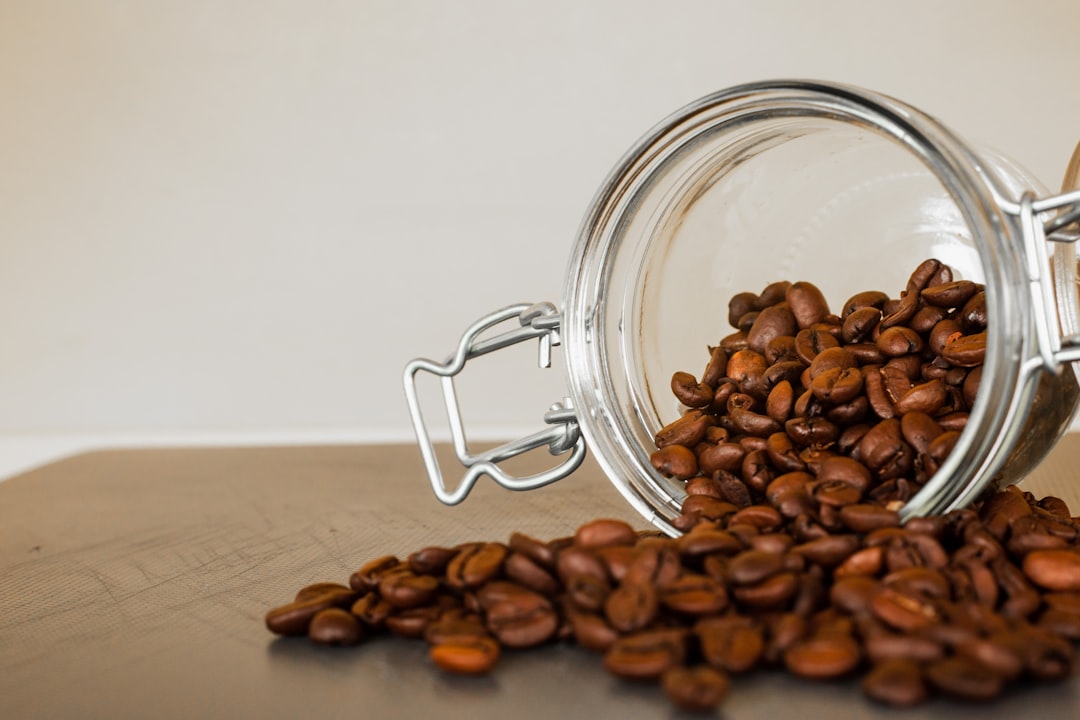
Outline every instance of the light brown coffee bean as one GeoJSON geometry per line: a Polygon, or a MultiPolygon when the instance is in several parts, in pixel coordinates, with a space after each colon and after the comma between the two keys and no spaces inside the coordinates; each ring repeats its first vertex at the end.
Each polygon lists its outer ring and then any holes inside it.
{"type": "Polygon", "coordinates": [[[830,679],[843,676],[851,672],[858,666],[862,654],[858,645],[851,637],[840,634],[828,634],[808,637],[796,643],[784,653],[783,660],[787,669],[797,676],[809,679],[830,679]]]}
{"type": "Polygon", "coordinates": [[[619,632],[628,633],[643,629],[655,620],[659,607],[659,596],[657,588],[652,584],[634,582],[624,583],[610,593],[604,603],[604,614],[610,624],[619,632]]]}
{"type": "Polygon", "coordinates": [[[588,548],[596,548],[615,545],[633,545],[637,539],[637,531],[628,523],[622,520],[614,519],[597,519],[584,524],[577,529],[574,536],[574,541],[577,546],[588,548]]]}
{"type": "Polygon", "coordinates": [[[730,673],[745,673],[756,667],[761,661],[765,647],[764,635],[761,628],[750,619],[736,615],[703,618],[694,625],[694,632],[698,639],[703,659],[712,666],[730,673]]]}
{"type": "Polygon", "coordinates": [[[1080,553],[1064,549],[1051,549],[1049,550],[1036,550],[1028,553],[1024,558],[1022,568],[1025,575],[1037,585],[1048,590],[1060,592],[1080,592],[1080,553]]]}
{"type": "Polygon", "coordinates": [[[462,636],[451,641],[431,646],[429,656],[433,663],[441,669],[454,674],[469,675],[483,675],[491,671],[497,664],[501,654],[500,644],[489,636],[462,636]]]}

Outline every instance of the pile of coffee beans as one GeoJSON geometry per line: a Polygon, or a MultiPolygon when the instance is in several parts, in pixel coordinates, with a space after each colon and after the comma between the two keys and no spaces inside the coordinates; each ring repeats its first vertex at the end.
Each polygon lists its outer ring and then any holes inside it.
{"type": "Polygon", "coordinates": [[[899,510],[939,467],[957,442],[978,388],[986,341],[986,311],[984,290],[933,259],[917,267],[898,300],[876,291],[857,293],[834,315],[819,290],[809,283],[774,283],[758,294],[743,293],[731,299],[728,320],[738,329],[712,348],[702,377],[676,372],[670,385],[686,412],[657,434],[653,466],[686,484],[678,538],[639,532],[621,520],[595,519],[570,536],[544,542],[517,532],[504,542],[474,542],[376,558],[352,574],[347,584],[320,583],[300,589],[293,601],[266,613],[270,631],[329,645],[354,645],[379,632],[427,641],[434,665],[450,673],[470,675],[491,672],[504,652],[569,641],[602,654],[604,668],[622,679],[657,682],[680,708],[708,712],[727,695],[731,677],[761,668],[781,668],[808,681],[858,676],[868,698],[891,706],[914,706],[936,693],[965,700],[991,700],[1012,683],[1063,679],[1075,663],[1073,641],[1080,641],[1080,522],[1057,497],[1037,498],[1014,487],[994,492],[968,508],[900,524],[899,510]]]}
{"type": "Polygon", "coordinates": [[[726,502],[741,506],[767,499],[789,517],[808,512],[816,498],[824,505],[824,523],[836,526],[835,508],[864,498],[876,504],[899,507],[924,485],[950,453],[965,425],[979,385],[986,345],[986,301],[983,286],[968,280],[954,280],[952,268],[932,258],[916,267],[899,299],[878,291],[859,292],[845,302],[839,315],[832,313],[822,292],[809,282],[775,282],[759,293],[741,292],[730,299],[728,320],[737,330],[707,349],[710,357],[700,379],[687,372],[675,372],[670,389],[686,409],[680,417],[657,433],[651,463],[663,475],[687,481],[687,498],[676,526],[685,531],[700,519],[714,518],[726,502]]]}
{"type": "Polygon", "coordinates": [[[679,708],[704,711],[714,708],[728,692],[731,677],[762,668],[783,668],[802,679],[819,680],[861,675],[863,692],[872,700],[898,707],[918,704],[936,692],[965,700],[989,700],[1013,683],[1065,679],[1074,664],[1073,641],[1080,640],[1080,522],[1058,498],[1037,498],[1012,486],[969,508],[938,517],[913,519],[901,526],[895,511],[871,504],[850,504],[838,511],[839,526],[829,529],[812,519],[790,519],[770,504],[751,505],[699,523],[678,539],[638,532],[621,520],[599,519],[581,526],[573,536],[543,542],[516,532],[503,542],[474,542],[451,547],[425,547],[403,558],[385,555],[366,563],[343,584],[322,583],[303,588],[292,602],[268,612],[265,625],[275,634],[304,636],[326,645],[355,645],[380,632],[427,641],[432,663],[450,673],[473,675],[493,671],[502,653],[571,641],[603,655],[603,666],[618,678],[657,683],[679,708]]]}

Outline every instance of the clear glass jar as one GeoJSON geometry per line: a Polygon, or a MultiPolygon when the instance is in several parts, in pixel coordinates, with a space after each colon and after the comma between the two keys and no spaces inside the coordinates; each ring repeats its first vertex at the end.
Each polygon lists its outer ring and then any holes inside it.
{"type": "Polygon", "coordinates": [[[443,501],[458,502],[483,473],[516,490],[548,483],[577,466],[587,444],[617,489],[649,520],[670,534],[685,494],[682,482],[661,477],[650,464],[654,434],[683,411],[669,389],[673,371],[698,371],[708,359],[706,348],[728,333],[727,301],[739,291],[757,292],[774,280],[808,280],[821,288],[835,311],[855,291],[882,290],[896,298],[916,264],[933,256],[952,266],[957,276],[985,284],[990,324],[980,392],[966,427],[949,458],[903,510],[905,515],[940,513],[969,502],[990,485],[1016,482],[1038,463],[1066,429],[1080,399],[1074,361],[1080,357],[1080,308],[1072,226],[1080,204],[1080,191],[1053,196],[1025,171],[997,153],[970,147],[929,116],[894,99],[847,86],[781,80],[735,87],[704,97],[674,113],[639,140],[608,177],[588,210],[569,264],[561,314],[551,304],[513,306],[477,322],[446,364],[417,359],[405,370],[406,392],[433,487],[443,501]],[[473,456],[466,449],[451,379],[468,358],[531,337],[564,344],[570,399],[547,414],[548,430],[487,453],[473,456]],[[422,370],[441,375],[458,456],[467,469],[464,483],[453,493],[444,485],[416,399],[415,376],[422,370]],[[554,454],[570,453],[564,465],[530,478],[510,478],[497,464],[505,458],[546,443],[554,454]],[[517,328],[482,340],[481,335],[509,319],[517,328]]]}

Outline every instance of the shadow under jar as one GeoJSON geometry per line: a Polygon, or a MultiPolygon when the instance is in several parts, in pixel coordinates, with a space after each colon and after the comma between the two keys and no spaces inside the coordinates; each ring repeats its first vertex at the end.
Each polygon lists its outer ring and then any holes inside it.
{"type": "Polygon", "coordinates": [[[639,140],[608,176],[588,211],[570,259],[561,311],[551,303],[513,305],[481,319],[466,331],[456,352],[442,363],[418,358],[405,367],[405,390],[432,487],[443,502],[458,503],[482,474],[511,489],[527,489],[553,482],[578,467],[586,445],[623,496],[652,523],[671,535],[685,495],[684,482],[661,476],[650,463],[656,433],[686,410],[671,393],[672,373],[705,366],[708,347],[733,330],[727,324],[728,300],[738,292],[757,292],[773,281],[806,280],[820,287],[834,312],[853,294],[867,289],[898,293],[920,261],[935,257],[953,268],[955,278],[985,284],[988,335],[980,389],[965,428],[948,458],[902,510],[903,517],[942,513],[971,501],[988,487],[1017,482],[1041,460],[1066,429],[1080,399],[1074,360],[1080,359],[1080,312],[1074,247],[1080,190],[1053,195],[1025,171],[998,153],[969,146],[928,115],[895,99],[849,86],[799,81],[774,81],[738,86],[706,96],[671,115],[639,140]],[[564,345],[569,396],[545,415],[546,428],[527,438],[475,455],[468,448],[452,379],[469,359],[530,338],[540,340],[542,365],[552,344],[564,345]],[[440,376],[456,453],[466,472],[453,490],[445,484],[419,404],[415,378],[423,371],[440,376]],[[544,446],[565,460],[538,475],[514,478],[500,464],[508,458],[544,446]]]}

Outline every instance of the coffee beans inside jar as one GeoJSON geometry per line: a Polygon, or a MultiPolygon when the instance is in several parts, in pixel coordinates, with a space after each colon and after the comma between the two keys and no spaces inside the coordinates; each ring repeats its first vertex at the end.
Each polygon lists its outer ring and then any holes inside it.
{"type": "Polygon", "coordinates": [[[912,706],[937,693],[963,700],[990,700],[1016,682],[1059,680],[1071,673],[1080,625],[1080,522],[1058,498],[1038,498],[1015,487],[993,492],[968,508],[900,524],[898,510],[946,458],[973,402],[985,343],[986,311],[977,284],[953,280],[947,267],[929,260],[916,269],[899,301],[873,292],[857,294],[834,316],[815,287],[804,283],[770,285],[760,294],[733,297],[729,317],[738,330],[712,348],[702,378],[676,372],[671,387],[687,412],[657,435],[656,468],[687,483],[679,539],[635,530],[622,520],[596,519],[571,535],[546,542],[515,532],[505,541],[482,541],[373,558],[343,583],[319,583],[301,589],[292,601],[266,613],[270,631],[336,646],[356,645],[379,632],[425,640],[432,663],[445,672],[472,676],[493,671],[502,654],[567,641],[603,655],[604,669],[628,681],[657,683],[676,706],[704,712],[717,706],[743,673],[777,667],[810,681],[859,676],[866,697],[891,706],[912,706]]]}

